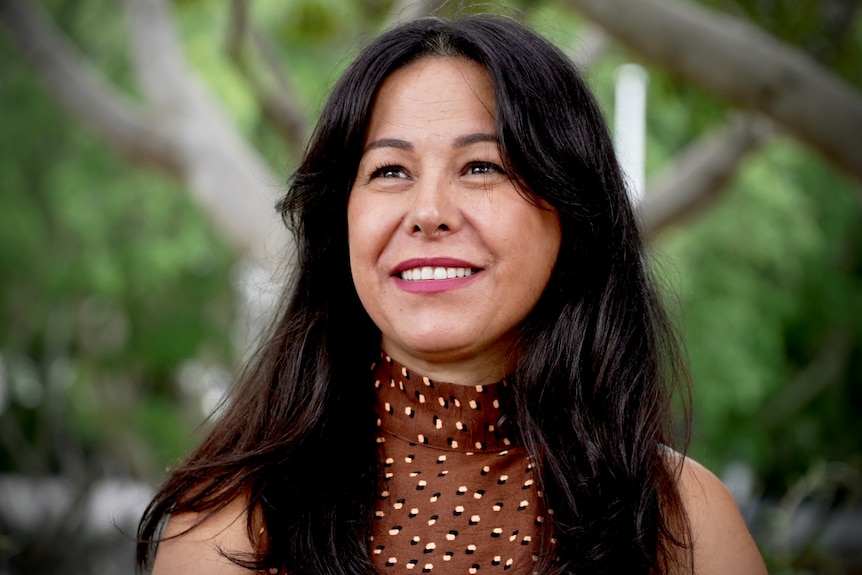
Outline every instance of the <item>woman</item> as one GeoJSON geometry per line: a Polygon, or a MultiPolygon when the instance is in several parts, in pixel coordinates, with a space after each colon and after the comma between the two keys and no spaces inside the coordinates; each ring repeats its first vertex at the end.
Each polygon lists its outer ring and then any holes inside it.
{"type": "Polygon", "coordinates": [[[600,110],[569,61],[548,42],[511,20],[480,15],[453,22],[425,18],[387,31],[358,56],[334,88],[305,157],[280,207],[299,244],[298,273],[271,331],[210,434],[159,490],[141,522],[138,561],[144,568],[152,558],[161,525],[168,523],[154,560],[154,573],[458,573],[509,572],[762,574],[764,566],[731,498],[714,476],[670,448],[670,389],[681,377],[677,348],[647,271],[640,237],[600,110]]]}

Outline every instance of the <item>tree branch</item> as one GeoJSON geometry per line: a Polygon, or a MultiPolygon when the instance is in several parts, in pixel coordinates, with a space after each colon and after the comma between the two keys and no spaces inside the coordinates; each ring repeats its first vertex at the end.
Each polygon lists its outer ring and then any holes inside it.
{"type": "Polygon", "coordinates": [[[250,85],[265,116],[277,129],[292,156],[299,157],[304,149],[308,132],[308,122],[306,116],[298,104],[298,98],[289,79],[283,71],[284,62],[280,61],[275,48],[266,36],[249,22],[246,0],[233,0],[227,37],[226,50],[231,60],[250,85]],[[260,55],[269,79],[264,78],[250,62],[247,47],[249,39],[260,55]]]}
{"type": "Polygon", "coordinates": [[[607,51],[609,44],[608,38],[605,32],[599,27],[595,25],[589,25],[581,35],[567,47],[566,52],[569,57],[579,70],[587,70],[607,51]]]}
{"type": "Polygon", "coordinates": [[[274,209],[275,196],[280,184],[258,152],[252,148],[231,123],[222,107],[187,66],[180,42],[164,0],[124,0],[131,35],[133,59],[140,81],[164,121],[169,122],[176,141],[183,177],[194,197],[217,229],[236,247],[258,264],[272,270],[289,251],[288,239],[281,227],[274,209]]]}
{"type": "Polygon", "coordinates": [[[761,117],[746,116],[738,119],[720,132],[707,135],[694,143],[676,156],[668,170],[649,184],[640,207],[640,217],[646,235],[652,236],[669,226],[685,219],[715,200],[725,190],[725,185],[734,174],[745,157],[764,143],[772,131],[770,122],[761,117]]]}
{"type": "Polygon", "coordinates": [[[581,12],[638,53],[670,72],[732,103],[768,116],[782,126],[786,131],[816,150],[840,169],[862,182],[862,97],[845,83],[804,53],[784,44],[747,22],[686,2],[675,0],[567,0],[568,5],[581,12]]]}
{"type": "Polygon", "coordinates": [[[131,162],[150,165],[176,176],[181,170],[174,141],[154,116],[142,110],[104,81],[75,46],[65,38],[37,3],[25,0],[0,0],[0,16],[7,26],[13,39],[24,56],[30,63],[49,93],[66,112],[84,124],[118,153],[131,162]]]}

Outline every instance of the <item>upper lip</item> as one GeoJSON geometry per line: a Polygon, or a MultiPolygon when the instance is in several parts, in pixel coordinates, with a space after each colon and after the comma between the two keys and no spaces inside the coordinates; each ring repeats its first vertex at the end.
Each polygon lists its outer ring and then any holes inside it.
{"type": "Polygon", "coordinates": [[[465,268],[476,269],[479,267],[471,263],[460,259],[441,257],[433,258],[413,258],[401,262],[392,269],[391,274],[396,275],[406,270],[411,269],[425,267],[465,268]]]}

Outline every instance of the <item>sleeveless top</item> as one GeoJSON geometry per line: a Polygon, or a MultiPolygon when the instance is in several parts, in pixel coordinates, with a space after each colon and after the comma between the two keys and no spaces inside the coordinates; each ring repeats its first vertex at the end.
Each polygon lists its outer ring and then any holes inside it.
{"type": "Polygon", "coordinates": [[[430,380],[409,370],[383,353],[372,369],[376,396],[378,454],[382,473],[370,546],[373,562],[380,574],[435,573],[452,574],[531,573],[543,549],[551,548],[556,541],[542,542],[541,527],[553,511],[545,507],[536,470],[523,449],[507,431],[506,418],[508,391],[506,381],[484,386],[465,386],[430,380]]]}

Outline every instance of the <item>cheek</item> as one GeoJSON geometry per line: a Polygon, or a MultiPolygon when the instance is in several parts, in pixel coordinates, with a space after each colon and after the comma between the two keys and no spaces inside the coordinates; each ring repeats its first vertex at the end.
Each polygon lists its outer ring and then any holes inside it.
{"type": "Polygon", "coordinates": [[[359,196],[348,201],[347,218],[347,233],[350,270],[354,285],[361,298],[364,298],[373,285],[379,257],[383,244],[382,222],[379,215],[359,196]]]}

